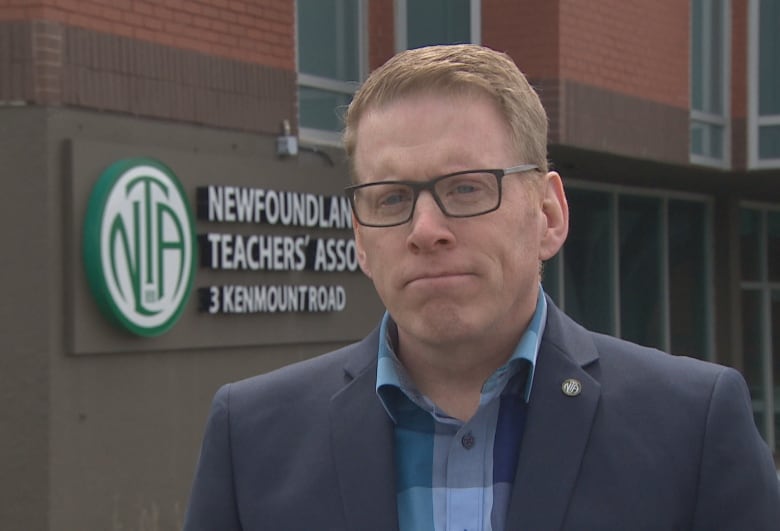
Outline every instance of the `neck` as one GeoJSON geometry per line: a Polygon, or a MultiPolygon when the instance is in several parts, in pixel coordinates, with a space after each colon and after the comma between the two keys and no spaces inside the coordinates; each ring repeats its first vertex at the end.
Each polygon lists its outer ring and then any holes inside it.
{"type": "Polygon", "coordinates": [[[398,355],[412,380],[419,390],[449,415],[465,422],[471,418],[478,408],[483,384],[493,373],[509,359],[520,337],[513,337],[502,344],[473,343],[453,345],[425,345],[403,335],[399,329],[398,355]]]}

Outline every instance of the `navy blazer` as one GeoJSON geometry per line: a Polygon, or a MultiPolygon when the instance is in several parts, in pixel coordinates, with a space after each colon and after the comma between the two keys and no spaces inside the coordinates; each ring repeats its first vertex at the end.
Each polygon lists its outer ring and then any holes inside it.
{"type": "MultiPolygon", "coordinates": [[[[548,317],[539,355],[507,522],[507,531],[586,530],[692,530],[777,531],[780,527],[780,493],[772,456],[756,430],[745,381],[733,369],[664,353],[588,331],[569,319],[548,300],[548,317]],[[563,393],[561,384],[570,377],[581,381],[582,391],[574,397],[563,393]]],[[[186,516],[184,531],[268,530],[273,531],[397,531],[393,452],[393,426],[375,393],[378,333],[376,329],[363,341],[328,354],[222,387],[215,396],[206,428],[186,516]]]]}

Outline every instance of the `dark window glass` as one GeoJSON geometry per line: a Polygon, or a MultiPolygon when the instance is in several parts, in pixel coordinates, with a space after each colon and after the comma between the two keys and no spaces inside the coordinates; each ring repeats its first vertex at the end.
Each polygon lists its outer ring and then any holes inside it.
{"type": "Polygon", "coordinates": [[[434,44],[458,44],[471,42],[470,27],[470,0],[407,0],[407,48],[411,49],[434,44]]]}
{"type": "Polygon", "coordinates": [[[724,60],[723,37],[723,11],[722,0],[692,0],[691,11],[691,103],[692,109],[720,116],[723,112],[723,66],[724,60]]]}
{"type": "Polygon", "coordinates": [[[769,211],[767,214],[767,236],[768,278],[770,282],[780,282],[780,211],[769,211]]]}
{"type": "Polygon", "coordinates": [[[612,214],[612,195],[603,192],[569,189],[568,194],[570,213],[570,232],[565,246],[564,267],[564,294],[567,313],[573,318],[592,330],[607,333],[614,333],[614,317],[612,279],[614,275],[612,268],[612,252],[614,221],[612,214]]]}
{"type": "Polygon", "coordinates": [[[761,126],[759,129],[759,158],[766,159],[780,158],[780,126],[761,126]]]}
{"type": "Polygon", "coordinates": [[[691,122],[691,153],[698,155],[719,159],[723,157],[723,150],[724,142],[723,135],[724,127],[707,123],[691,122]]]}
{"type": "Polygon", "coordinates": [[[619,203],[619,237],[621,336],[636,343],[663,348],[662,324],[661,259],[660,200],[655,198],[621,196],[619,203]]]}
{"type": "Polygon", "coordinates": [[[707,254],[706,241],[707,207],[704,203],[676,200],[670,200],[668,205],[669,255],[669,283],[671,351],[676,354],[682,354],[702,358],[706,357],[708,348],[707,339],[708,328],[707,317],[707,281],[708,277],[706,261],[707,254]]]}
{"type": "Polygon", "coordinates": [[[771,323],[773,382],[774,415],[775,435],[775,452],[780,452],[780,290],[773,290],[771,298],[771,323]]]}
{"type": "Polygon", "coordinates": [[[342,114],[351,100],[351,95],[339,93],[308,87],[300,86],[299,91],[299,104],[300,126],[302,127],[332,131],[339,131],[343,126],[342,114]]]}
{"type": "Polygon", "coordinates": [[[755,420],[758,427],[765,438],[767,433],[767,426],[764,418],[765,410],[763,369],[762,358],[763,345],[761,323],[761,293],[757,290],[743,290],[741,303],[742,331],[743,365],[743,372],[749,388],[752,401],[755,420]]]}
{"type": "Polygon", "coordinates": [[[298,42],[298,67],[300,72],[341,81],[359,81],[359,57],[358,4],[357,0],[298,0],[297,7],[298,42]]]}
{"type": "Polygon", "coordinates": [[[759,211],[748,209],[740,209],[740,246],[741,268],[741,279],[744,281],[759,281],[761,278],[760,240],[761,236],[761,215],[759,211]]]}
{"type": "Polygon", "coordinates": [[[780,3],[776,0],[760,0],[759,33],[759,55],[758,59],[759,75],[759,114],[763,116],[780,114],[780,60],[780,30],[780,3]]]}

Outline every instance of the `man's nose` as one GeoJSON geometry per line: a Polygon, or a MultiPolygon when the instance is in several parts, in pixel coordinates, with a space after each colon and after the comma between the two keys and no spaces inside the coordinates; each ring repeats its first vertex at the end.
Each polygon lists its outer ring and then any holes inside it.
{"type": "Polygon", "coordinates": [[[441,209],[429,191],[422,191],[419,196],[416,203],[411,222],[411,229],[407,241],[409,246],[414,250],[429,249],[439,245],[445,245],[454,242],[454,236],[449,227],[449,219],[441,209]]]}

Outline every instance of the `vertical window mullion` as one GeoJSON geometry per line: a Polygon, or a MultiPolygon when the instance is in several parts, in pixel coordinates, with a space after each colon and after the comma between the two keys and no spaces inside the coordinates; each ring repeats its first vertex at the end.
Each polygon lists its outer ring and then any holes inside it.
{"type": "Polygon", "coordinates": [[[471,0],[470,7],[470,28],[471,42],[477,44],[481,44],[481,0],[471,0]]]}

